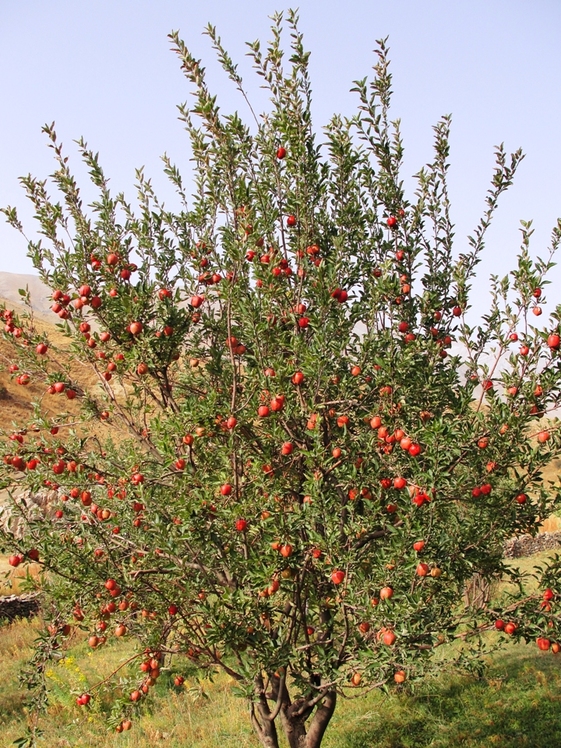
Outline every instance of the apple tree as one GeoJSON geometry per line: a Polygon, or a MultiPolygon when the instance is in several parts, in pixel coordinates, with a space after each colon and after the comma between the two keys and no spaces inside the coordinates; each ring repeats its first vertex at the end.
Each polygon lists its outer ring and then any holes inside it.
{"type": "MultiPolygon", "coordinates": [[[[36,658],[36,687],[48,656],[56,656],[71,624],[87,631],[94,651],[115,635],[137,641],[137,655],[119,671],[111,725],[126,730],[163,669],[180,681],[187,665],[227,672],[249,705],[250,718],[261,745],[278,748],[280,729],[291,748],[318,748],[338,701],[377,687],[406,688],[438,667],[476,666],[483,652],[501,640],[521,638],[557,652],[561,641],[559,559],[542,569],[533,588],[503,561],[503,542],[517,533],[536,533],[540,522],[559,505],[559,487],[543,484],[542,471],[561,451],[561,433],[554,415],[561,396],[560,305],[542,324],[548,274],[561,234],[556,226],[546,260],[530,256],[531,224],[522,222],[522,246],[511,274],[490,279],[490,309],[478,319],[469,304],[476,270],[500,195],[510,186],[523,154],[499,148],[482,218],[460,253],[455,252],[447,186],[449,117],[434,127],[434,159],[418,172],[416,194],[407,198],[400,175],[403,153],[398,121],[390,121],[391,77],[385,40],[379,43],[373,79],[355,82],[359,110],[351,117],[334,116],[321,132],[312,127],[308,58],[294,13],[288,13],[290,57],[284,62],[281,14],[274,17],[270,45],[248,44],[254,68],[270,95],[270,110],[256,117],[238,71],[211,25],[206,30],[222,66],[248,105],[250,120],[222,113],[206,84],[204,69],[175,32],[169,37],[195,98],[178,108],[190,141],[195,174],[191,189],[166,155],[163,169],[177,190],[177,208],[161,203],[142,169],[137,172],[136,201],[112,193],[97,156],[81,139],[77,144],[97,196],[86,205],[53,126],[44,127],[57,163],[50,182],[29,176],[20,180],[34,206],[40,237],[29,239],[29,257],[52,293],[52,310],[67,344],[38,331],[31,315],[3,309],[4,338],[11,346],[10,372],[19,385],[41,387],[31,422],[3,432],[2,486],[52,492],[46,514],[32,517],[15,497],[13,510],[27,523],[23,536],[2,535],[13,566],[33,560],[42,564],[48,628],[36,658]],[[493,597],[485,590],[507,574],[515,592],[493,597]]],[[[11,225],[23,232],[15,207],[3,209],[11,225]]],[[[97,697],[94,688],[76,698],[82,707],[97,697]]]]}

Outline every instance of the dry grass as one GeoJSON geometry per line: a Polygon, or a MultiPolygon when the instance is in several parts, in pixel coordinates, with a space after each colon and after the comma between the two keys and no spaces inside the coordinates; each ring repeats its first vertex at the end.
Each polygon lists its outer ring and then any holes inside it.
{"type": "Polygon", "coordinates": [[[25,591],[25,581],[28,575],[32,577],[37,577],[41,572],[41,566],[35,563],[27,564],[23,564],[15,568],[11,567],[8,563],[7,557],[0,555],[0,595],[9,595],[21,593],[25,591]]]}
{"type": "MultiPolygon", "coordinates": [[[[561,714],[560,710],[561,676],[555,656],[523,645],[517,645],[491,660],[486,679],[465,678],[449,673],[422,685],[415,695],[371,693],[357,699],[341,701],[325,739],[325,748],[474,748],[485,745],[506,748],[550,748],[561,743],[561,714]]],[[[107,703],[99,697],[94,700],[92,708],[84,709],[75,705],[74,698],[112,670],[130,652],[130,644],[119,641],[92,655],[82,641],[73,641],[65,652],[65,658],[47,672],[52,696],[47,713],[39,722],[43,734],[38,744],[42,748],[152,748],[159,745],[174,748],[257,748],[258,743],[251,731],[245,704],[231,694],[231,680],[222,674],[213,681],[188,679],[180,690],[172,686],[169,674],[163,674],[148,705],[148,713],[134,718],[132,731],[118,735],[107,727],[107,703]]],[[[0,652],[5,670],[4,687],[0,693],[0,722],[3,732],[0,744],[7,747],[24,732],[26,719],[23,709],[25,693],[17,684],[17,669],[31,651],[31,644],[38,631],[38,623],[21,622],[0,630],[0,652]]]]}

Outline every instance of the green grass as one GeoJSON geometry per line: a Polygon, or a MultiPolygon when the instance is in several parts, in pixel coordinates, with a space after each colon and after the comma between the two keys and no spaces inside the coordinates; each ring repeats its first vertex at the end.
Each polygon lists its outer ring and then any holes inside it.
{"type": "MultiPolygon", "coordinates": [[[[325,748],[469,748],[476,746],[547,748],[561,744],[561,657],[539,652],[533,646],[517,645],[492,658],[485,679],[443,675],[437,680],[425,683],[416,695],[371,693],[357,699],[341,700],[325,740],[325,748]]],[[[119,735],[107,729],[104,699],[96,699],[93,709],[78,708],[74,703],[75,693],[84,690],[112,670],[126,657],[130,644],[118,642],[93,656],[83,641],[74,641],[69,648],[63,661],[49,670],[52,698],[47,714],[41,718],[42,739],[39,744],[48,748],[146,748],[159,745],[176,748],[258,748],[251,731],[245,705],[230,694],[230,680],[225,676],[199,684],[207,697],[194,698],[195,680],[188,680],[181,690],[159,682],[148,713],[136,719],[132,731],[119,735]]],[[[0,656],[4,664],[4,685],[0,692],[0,745],[7,747],[25,731],[26,716],[22,711],[25,695],[17,683],[18,669],[28,656],[38,629],[38,623],[20,622],[0,629],[0,656]]]]}
{"type": "MultiPolygon", "coordinates": [[[[415,694],[371,692],[359,698],[340,700],[324,742],[324,748],[469,748],[477,746],[499,746],[503,748],[551,748],[561,743],[561,656],[541,652],[533,645],[518,644],[503,649],[488,660],[488,667],[484,678],[464,677],[449,673],[422,684],[415,694]]],[[[88,709],[75,705],[75,695],[87,690],[118,667],[132,653],[132,643],[113,639],[100,651],[94,653],[89,649],[82,633],[74,633],[65,645],[64,658],[48,670],[51,699],[47,713],[41,717],[40,727],[44,734],[38,745],[47,748],[149,748],[160,745],[172,748],[255,748],[259,746],[251,730],[245,704],[231,695],[231,679],[221,674],[214,681],[202,680],[199,684],[192,676],[180,690],[171,684],[171,674],[164,672],[147,703],[148,711],[134,718],[133,730],[118,735],[107,727],[108,700],[100,694],[88,709]]],[[[18,682],[18,672],[32,652],[33,641],[39,630],[39,622],[22,621],[0,628],[0,653],[4,674],[0,691],[0,747],[6,748],[24,733],[28,716],[25,711],[26,693],[18,682]]],[[[518,559],[510,563],[527,571],[549,555],[545,552],[529,559],[518,559]]],[[[182,672],[179,662],[175,672],[182,672]]]]}

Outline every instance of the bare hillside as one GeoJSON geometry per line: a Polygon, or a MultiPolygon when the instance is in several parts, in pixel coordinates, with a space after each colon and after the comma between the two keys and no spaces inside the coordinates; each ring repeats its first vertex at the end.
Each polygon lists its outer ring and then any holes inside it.
{"type": "Polygon", "coordinates": [[[45,317],[50,316],[50,306],[52,303],[50,290],[42,282],[38,276],[30,274],[17,274],[0,271],[0,297],[11,303],[16,303],[21,302],[21,297],[17,290],[28,288],[31,295],[32,308],[37,315],[45,317]]]}

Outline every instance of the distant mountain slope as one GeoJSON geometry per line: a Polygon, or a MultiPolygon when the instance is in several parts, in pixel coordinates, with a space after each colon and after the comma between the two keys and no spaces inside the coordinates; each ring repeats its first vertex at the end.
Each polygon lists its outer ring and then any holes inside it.
{"type": "Polygon", "coordinates": [[[31,295],[31,301],[34,312],[43,317],[49,317],[51,322],[53,316],[50,312],[50,306],[52,303],[50,290],[42,282],[37,275],[25,274],[17,274],[0,271],[0,297],[12,303],[21,303],[21,297],[18,292],[18,289],[28,287],[31,295]]]}

